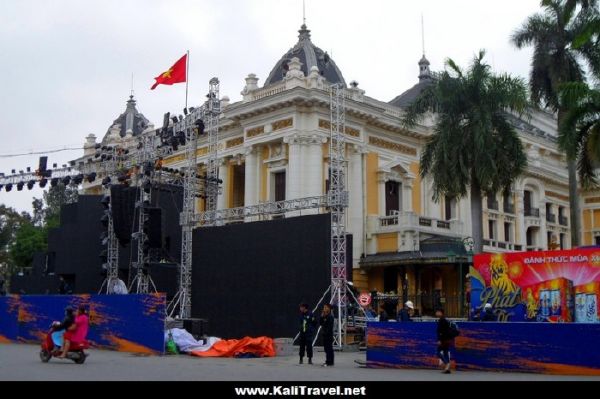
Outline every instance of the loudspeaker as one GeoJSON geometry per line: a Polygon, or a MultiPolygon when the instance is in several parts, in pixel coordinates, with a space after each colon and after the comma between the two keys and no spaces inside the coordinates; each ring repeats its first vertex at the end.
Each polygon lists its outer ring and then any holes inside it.
{"type": "Polygon", "coordinates": [[[190,318],[192,319],[183,319],[183,328],[195,337],[201,337],[208,333],[208,321],[205,319],[190,318]]]}
{"type": "Polygon", "coordinates": [[[147,225],[147,229],[146,234],[148,235],[149,243],[150,248],[158,249],[162,248],[162,234],[161,225],[162,227],[161,218],[162,212],[161,208],[146,208],[146,215],[148,216],[147,225]]]}
{"type": "Polygon", "coordinates": [[[121,185],[111,185],[111,202],[114,231],[117,238],[121,246],[126,246],[131,240],[131,236],[133,233],[135,210],[135,205],[137,197],[137,188],[133,187],[128,187],[121,185]]]}

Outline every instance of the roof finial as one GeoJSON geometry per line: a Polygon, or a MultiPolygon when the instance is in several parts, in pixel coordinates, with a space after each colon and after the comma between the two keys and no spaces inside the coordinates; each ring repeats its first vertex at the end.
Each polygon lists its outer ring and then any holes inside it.
{"type": "Polygon", "coordinates": [[[306,25],[306,15],[305,0],[303,0],[303,25],[307,26],[306,25]]]}
{"type": "Polygon", "coordinates": [[[134,95],[134,75],[132,72],[131,77],[131,81],[130,94],[130,98],[133,99],[134,95]]]}
{"type": "Polygon", "coordinates": [[[425,55],[425,42],[424,25],[424,17],[422,12],[421,16],[421,20],[422,40],[422,51],[424,57],[425,55]]]}

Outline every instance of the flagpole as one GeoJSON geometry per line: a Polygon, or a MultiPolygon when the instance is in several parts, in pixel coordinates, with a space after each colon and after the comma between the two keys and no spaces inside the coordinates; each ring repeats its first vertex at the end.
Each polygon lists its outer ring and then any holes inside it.
{"type": "Polygon", "coordinates": [[[188,92],[189,72],[189,62],[190,54],[189,50],[187,50],[186,65],[186,85],[185,104],[185,108],[189,107],[188,106],[188,92]]]}

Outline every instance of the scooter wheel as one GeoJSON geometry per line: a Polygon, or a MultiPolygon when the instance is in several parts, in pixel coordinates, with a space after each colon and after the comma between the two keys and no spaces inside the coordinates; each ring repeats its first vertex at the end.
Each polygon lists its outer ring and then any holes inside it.
{"type": "Polygon", "coordinates": [[[51,355],[48,351],[42,350],[39,354],[40,358],[43,363],[48,363],[52,356],[51,355]]]}
{"type": "Polygon", "coordinates": [[[82,364],[84,363],[86,359],[86,355],[83,353],[79,353],[75,359],[74,360],[75,363],[78,364],[82,364]]]}

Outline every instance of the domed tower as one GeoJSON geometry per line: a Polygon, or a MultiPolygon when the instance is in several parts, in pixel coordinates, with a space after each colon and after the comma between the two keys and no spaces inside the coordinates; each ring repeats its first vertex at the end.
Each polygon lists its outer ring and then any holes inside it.
{"type": "Polygon", "coordinates": [[[126,137],[127,135],[136,136],[142,133],[150,124],[149,120],[141,113],[136,109],[136,102],[133,95],[130,95],[129,99],[126,104],[126,110],[112,123],[102,141],[103,142],[126,137]]]}
{"type": "Polygon", "coordinates": [[[266,80],[264,86],[270,85],[282,81],[289,69],[289,64],[293,57],[297,57],[302,64],[301,69],[305,76],[308,76],[313,67],[317,67],[320,75],[324,77],[329,83],[342,83],[346,88],[346,83],[341,72],[329,54],[325,52],[313,44],[311,40],[310,31],[304,23],[299,31],[299,39],[295,46],[292,48],[278,61],[266,80]]]}
{"type": "Polygon", "coordinates": [[[419,81],[416,85],[411,88],[390,101],[391,105],[403,108],[409,106],[412,102],[418,98],[422,91],[433,83],[433,76],[430,69],[430,63],[424,54],[418,64],[419,66],[419,73],[418,77],[419,81]]]}

